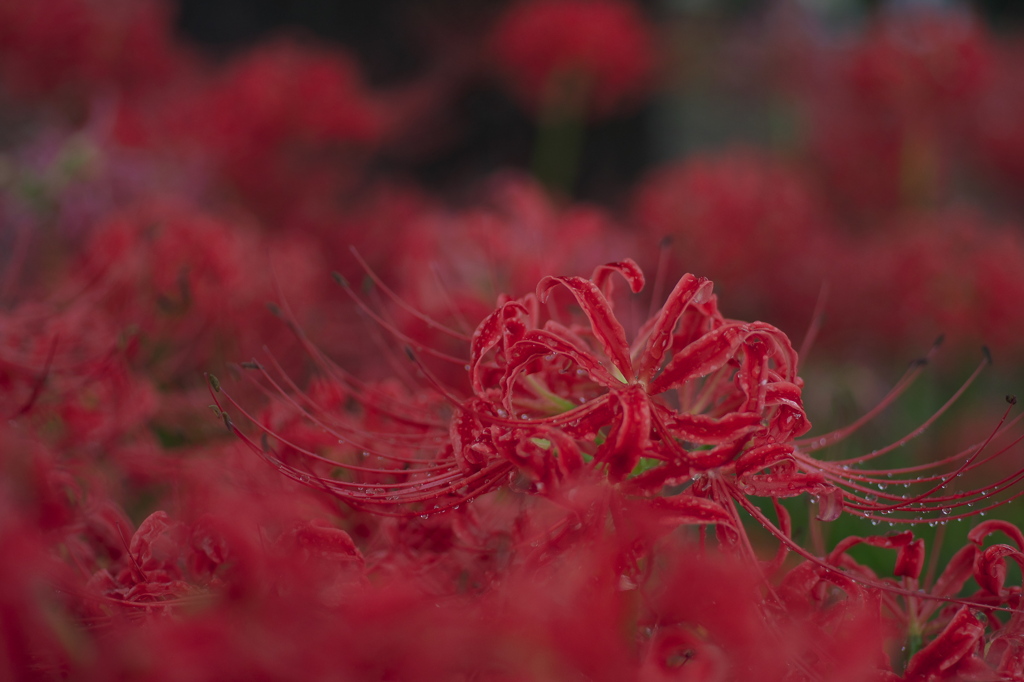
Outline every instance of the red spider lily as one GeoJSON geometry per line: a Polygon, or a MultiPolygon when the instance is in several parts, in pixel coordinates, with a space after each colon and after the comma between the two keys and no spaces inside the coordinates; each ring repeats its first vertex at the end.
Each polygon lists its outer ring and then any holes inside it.
{"type": "Polygon", "coordinates": [[[886,232],[863,238],[836,255],[832,280],[847,283],[835,289],[828,302],[830,322],[823,331],[822,343],[832,348],[891,355],[919,341],[923,333],[949,332],[949,341],[956,353],[974,352],[981,343],[989,344],[998,358],[1019,358],[1023,347],[1015,324],[1016,302],[1024,291],[1018,275],[1024,267],[1024,243],[1020,225],[999,223],[971,210],[957,209],[923,212],[885,221],[886,232]],[[863,300],[889,300],[886,306],[864,307],[863,300]],[[900,296],[891,296],[891,291],[900,291],[900,296]]]}
{"type": "Polygon", "coordinates": [[[618,0],[531,0],[514,4],[496,27],[492,39],[492,51],[498,67],[510,84],[515,95],[531,110],[542,109],[563,98],[580,100],[574,103],[581,114],[586,111],[600,115],[606,115],[646,92],[655,60],[652,31],[645,20],[631,3],[618,0]]]}
{"type": "Polygon", "coordinates": [[[302,300],[301,317],[320,298],[308,274],[317,267],[317,254],[306,239],[262,241],[253,224],[224,217],[178,200],[162,198],[138,203],[104,217],[81,248],[81,256],[59,290],[94,325],[104,319],[117,332],[133,340],[133,364],[166,383],[189,382],[196,374],[197,368],[216,356],[265,343],[268,335],[281,334],[281,326],[266,312],[265,301],[277,294],[302,300]],[[267,271],[263,248],[275,251],[271,264],[289,270],[288,280],[280,284],[267,271]]]}
{"type": "MultiPolygon", "coordinates": [[[[796,374],[796,354],[783,333],[768,324],[728,321],[718,313],[708,280],[687,275],[678,282],[659,313],[642,327],[631,345],[626,342],[626,332],[613,313],[610,275],[621,273],[635,294],[643,288],[643,275],[632,260],[600,266],[589,280],[577,277],[547,277],[538,285],[537,294],[504,303],[481,323],[472,339],[470,373],[475,396],[456,419],[461,437],[480,437],[485,423],[526,429],[521,439],[543,439],[555,430],[574,439],[579,455],[590,455],[616,482],[638,473],[634,483],[639,490],[652,490],[730,465],[741,471],[758,471],[787,455],[785,443],[810,428],[800,401],[800,384],[796,374]],[[568,289],[586,316],[587,325],[550,319],[542,324],[540,308],[557,285],[568,289]]],[[[557,441],[551,454],[576,459],[577,453],[559,451],[557,441]]],[[[465,452],[468,465],[474,456],[465,452]]]]}
{"type": "MultiPolygon", "coordinates": [[[[459,211],[434,207],[419,209],[402,234],[403,249],[387,258],[386,270],[378,273],[392,283],[403,299],[440,322],[447,322],[455,310],[474,321],[489,313],[499,292],[520,294],[533,289],[542,277],[551,272],[584,273],[596,262],[603,262],[630,248],[633,242],[628,233],[618,228],[609,213],[596,206],[576,202],[563,208],[552,201],[538,182],[509,171],[494,175],[484,183],[481,204],[459,211]]],[[[375,268],[386,259],[368,258],[375,268]]],[[[424,331],[430,327],[421,321],[417,324],[424,331]]]]}
{"type": "Polygon", "coordinates": [[[936,203],[950,184],[955,148],[951,142],[966,132],[969,110],[966,104],[976,102],[991,74],[990,39],[967,12],[917,12],[896,13],[874,24],[853,49],[840,56],[837,71],[811,93],[811,153],[830,192],[848,214],[876,215],[903,207],[936,203]]]}
{"type": "Polygon", "coordinates": [[[85,101],[98,90],[112,87],[128,94],[152,91],[164,85],[181,69],[185,56],[173,38],[171,13],[165,3],[147,0],[140,2],[96,2],[92,0],[58,0],[47,7],[15,0],[3,0],[0,4],[0,79],[8,90],[28,98],[69,96],[85,101]]]}
{"type": "MultiPolygon", "coordinates": [[[[419,514],[451,508],[511,481],[558,500],[572,481],[601,476],[652,506],[676,524],[717,525],[720,540],[754,559],[756,555],[741,525],[741,507],[783,542],[771,567],[778,568],[790,548],[811,557],[789,539],[789,516],[777,500],[807,493],[819,499],[819,519],[834,520],[844,509],[875,521],[930,523],[979,513],[1006,502],[1005,492],[1024,476],[1024,471],[978,490],[949,492],[957,477],[1006,452],[1010,446],[985,451],[1014,424],[999,427],[982,445],[931,464],[893,469],[857,469],[923,431],[968,388],[977,371],[935,416],[899,442],[857,458],[834,462],[816,460],[811,454],[846,437],[884,409],[910,385],[925,362],[917,363],[876,408],[849,427],[811,439],[800,439],[810,426],[803,409],[796,354],[786,336],[773,325],[726,320],[719,312],[709,281],[689,274],[680,279],[659,311],[640,327],[631,344],[613,306],[613,276],[622,276],[635,294],[643,288],[643,274],[632,260],[598,266],[591,278],[545,277],[534,293],[518,299],[503,297],[470,338],[469,361],[421,346],[369,306],[346,285],[345,289],[364,312],[403,343],[434,391],[364,383],[328,361],[306,342],[328,376],[307,395],[277,366],[272,374],[255,362],[247,366],[262,371],[264,391],[284,398],[274,410],[255,420],[264,434],[259,443],[243,434],[250,446],[291,478],[326,491],[356,507],[371,507],[385,514],[419,514]],[[467,369],[472,396],[463,398],[436,378],[425,362],[450,362],[467,369]],[[773,523],[747,499],[752,496],[773,499],[779,522],[773,523]],[[902,496],[868,487],[894,484],[923,486],[922,492],[902,496]],[[552,295],[563,287],[582,313],[574,315],[552,295]],[[949,473],[929,473],[947,465],[949,473]]],[[[459,333],[424,317],[437,330],[459,337],[459,333]]],[[[228,426],[242,434],[225,413],[228,426]]],[[[381,284],[384,295],[398,298],[381,284]]]]}
{"type": "MultiPolygon", "coordinates": [[[[663,490],[689,486],[684,493],[647,502],[673,523],[717,524],[729,543],[742,539],[744,551],[754,556],[731,500],[753,494],[775,499],[809,493],[831,501],[823,506],[825,519],[839,515],[838,490],[811,468],[797,466],[792,440],[810,428],[801,403],[796,354],[784,334],[771,325],[727,320],[718,311],[709,280],[687,275],[678,282],[662,309],[640,328],[631,346],[611,302],[613,275],[624,276],[634,294],[643,287],[643,274],[632,260],[598,267],[591,279],[553,276],[542,280],[536,293],[514,300],[504,298],[470,338],[470,362],[423,347],[424,357],[466,366],[474,395],[459,399],[417,360],[434,391],[400,389],[394,384],[366,384],[326,360],[311,344],[306,344],[328,376],[307,396],[284,373],[262,371],[265,389],[284,398],[285,418],[280,407],[255,420],[230,396],[228,400],[264,431],[259,443],[243,435],[249,445],[290,478],[327,491],[356,507],[371,506],[385,514],[417,514],[448,509],[521,476],[534,491],[559,497],[563,482],[579,477],[604,476],[633,495],[652,498],[663,490]],[[552,291],[558,287],[566,288],[583,311],[581,320],[560,322],[552,291]],[[542,323],[541,306],[547,304],[551,318],[542,323]]],[[[362,309],[404,343],[419,346],[345,287],[362,309]]],[[[788,533],[788,518],[779,506],[783,530],[788,533]]]]}
{"type": "MultiPolygon", "coordinates": [[[[878,580],[876,573],[847,554],[857,544],[897,550],[893,579],[884,579],[884,583],[900,588],[899,593],[880,589],[876,594],[888,615],[910,644],[904,680],[960,679],[969,674],[979,675],[979,679],[1015,679],[1024,672],[1020,657],[1020,585],[1006,586],[1006,559],[1024,566],[1024,537],[1017,527],[1005,521],[982,522],[968,533],[969,544],[957,552],[937,577],[931,575],[934,563],[927,576],[922,577],[925,555],[924,541],[916,538],[908,531],[885,536],[849,537],[840,542],[826,557],[827,564],[845,569],[849,575],[874,582],[878,580]],[[1014,545],[996,544],[985,547],[986,538],[1000,531],[1013,540],[1014,545]],[[995,617],[994,611],[1006,605],[1014,614],[1005,622],[995,617]],[[957,599],[972,578],[979,588],[963,599],[957,599]]],[[[792,571],[786,581],[806,580],[805,588],[809,588],[827,572],[808,561],[792,571]]]]}
{"type": "Polygon", "coordinates": [[[355,59],[343,49],[305,46],[289,41],[276,41],[253,50],[233,62],[211,88],[181,106],[180,132],[184,146],[202,149],[202,154],[219,164],[221,177],[240,191],[249,207],[268,212],[279,220],[308,197],[336,191],[352,182],[364,154],[378,144],[391,124],[387,110],[365,88],[355,59]]]}
{"type": "Polygon", "coordinates": [[[1015,190],[1024,174],[1024,128],[1021,124],[1021,113],[1024,108],[1024,85],[1018,76],[1024,56],[1018,41],[993,46],[998,50],[992,81],[978,96],[971,133],[973,143],[972,148],[982,169],[992,178],[994,188],[1002,191],[1008,200],[1019,202],[1020,197],[1015,190]]]}
{"type": "Polygon", "coordinates": [[[732,311],[757,311],[783,328],[806,324],[807,313],[813,309],[819,283],[828,279],[837,257],[846,247],[809,180],[791,166],[763,152],[739,148],[714,155],[704,154],[654,170],[635,188],[632,218],[652,239],[671,238],[672,261],[687,271],[706,273],[720,291],[728,291],[732,311]]]}
{"type": "MultiPolygon", "coordinates": [[[[406,445],[406,452],[381,452],[379,445],[364,451],[397,464],[386,469],[339,463],[349,471],[394,475],[397,469],[407,481],[387,484],[376,492],[366,492],[366,481],[319,481],[352,502],[407,503],[425,501],[470,486],[474,496],[498,483],[518,465],[541,489],[581,470],[586,459],[617,483],[632,475],[629,485],[636,493],[651,493],[716,472],[741,475],[747,487],[772,496],[828,493],[832,488],[813,475],[795,474],[786,479],[754,475],[791,457],[790,441],[810,428],[800,401],[800,381],[796,375],[796,354],[781,331],[767,324],[728,321],[718,312],[709,281],[689,275],[679,281],[660,312],[641,328],[631,347],[610,302],[613,273],[624,277],[635,294],[643,287],[643,274],[632,260],[598,267],[591,279],[552,276],[541,281],[536,294],[504,302],[479,325],[470,342],[469,374],[474,395],[465,401],[436,386],[457,408],[446,422],[436,405],[413,411],[397,397],[388,398],[383,390],[354,384],[352,378],[331,367],[337,390],[363,406],[359,419],[385,419],[393,429],[387,434],[361,430],[351,421],[313,413],[316,403],[306,397],[290,398],[293,407],[333,438],[365,445],[374,438],[393,447],[406,445]],[[587,324],[540,321],[540,308],[556,285],[567,288],[583,310],[587,324]],[[429,441],[444,454],[424,460],[413,455],[429,441]]],[[[704,515],[710,508],[696,497],[713,497],[710,485],[703,485],[699,496],[686,496],[687,503],[704,515]]],[[[339,462],[305,451],[315,461],[336,466],[339,462]]],[[[266,375],[274,389],[296,388],[281,384],[266,375]]],[[[460,359],[433,352],[435,356],[462,364],[460,359]]],[[[395,330],[400,339],[410,344],[416,341],[395,330]]],[[[364,306],[367,313],[386,325],[386,321],[364,306]]]]}
{"type": "Polygon", "coordinates": [[[22,418],[38,427],[40,435],[50,442],[58,442],[70,451],[110,444],[132,432],[152,417],[160,403],[152,382],[130,370],[133,340],[129,334],[122,334],[83,300],[62,301],[56,298],[45,301],[24,303],[14,310],[0,315],[0,414],[9,419],[22,418]]]}
{"type": "Polygon", "coordinates": [[[885,634],[881,628],[876,596],[845,576],[831,574],[835,589],[825,600],[808,589],[785,582],[765,595],[764,584],[753,565],[713,553],[700,554],[697,562],[685,554],[669,554],[669,564],[643,586],[651,613],[643,622],[652,626],[653,636],[645,664],[660,673],[649,679],[735,680],[739,679],[860,681],[887,667],[882,651],[885,634]]]}

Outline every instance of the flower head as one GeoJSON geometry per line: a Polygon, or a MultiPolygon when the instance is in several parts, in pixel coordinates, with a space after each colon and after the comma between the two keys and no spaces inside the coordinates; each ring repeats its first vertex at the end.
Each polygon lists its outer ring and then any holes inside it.
{"type": "Polygon", "coordinates": [[[654,62],[652,31],[631,3],[615,0],[532,0],[515,4],[500,21],[492,37],[492,48],[497,64],[517,97],[533,110],[550,105],[551,100],[575,96],[584,101],[580,108],[605,115],[643,93],[649,81],[654,62]]]}
{"type": "Polygon", "coordinates": [[[770,325],[727,320],[718,312],[710,281],[688,274],[679,280],[661,310],[640,328],[631,344],[615,313],[611,297],[614,275],[621,275],[636,294],[644,287],[643,274],[632,260],[599,266],[591,277],[544,277],[535,294],[504,302],[479,325],[472,339],[470,371],[474,395],[461,415],[480,424],[534,431],[536,440],[555,430],[570,436],[581,455],[589,455],[617,482],[635,473],[639,487],[660,486],[724,467],[743,467],[772,449],[783,455],[788,441],[810,428],[801,403],[795,352],[783,333],[770,325]],[[541,313],[556,288],[565,288],[583,313],[582,320],[541,313]]]}
{"type": "MultiPolygon", "coordinates": [[[[261,416],[252,418],[263,432],[258,441],[242,432],[225,412],[225,422],[257,452],[291,478],[333,494],[353,506],[395,515],[417,515],[450,509],[506,483],[569,504],[581,481],[603,480],[628,501],[656,510],[668,524],[716,525],[720,541],[754,560],[758,556],[743,528],[741,509],[782,542],[773,565],[778,568],[789,550],[812,557],[790,539],[790,515],[778,500],[808,494],[818,500],[818,519],[831,522],[845,510],[870,520],[916,524],[969,515],[963,508],[978,502],[980,511],[1006,502],[1006,492],[1024,473],[976,490],[951,492],[954,479],[1008,450],[991,444],[1011,426],[1002,424],[985,442],[932,464],[887,470],[861,468],[926,429],[946,408],[899,442],[865,456],[840,461],[822,461],[814,453],[845,438],[887,406],[908,387],[925,363],[916,363],[877,408],[851,426],[821,436],[800,438],[811,428],[803,406],[797,355],[785,333],[767,323],[730,320],[719,312],[710,280],[688,274],[678,281],[660,309],[630,335],[616,311],[615,283],[621,278],[635,295],[644,287],[643,273],[632,260],[599,265],[590,277],[543,277],[534,292],[517,299],[502,297],[469,338],[468,360],[429,348],[398,329],[341,280],[353,302],[403,344],[426,384],[414,388],[392,381],[365,383],[327,360],[306,340],[309,349],[326,373],[305,395],[280,369],[253,362],[245,365],[261,372],[263,389],[283,397],[261,416]],[[444,384],[430,365],[449,362],[467,371],[468,390],[444,384]],[[778,521],[770,520],[750,498],[771,498],[778,521]],[[896,483],[918,491],[899,496],[885,489],[896,483]]],[[[437,322],[434,331],[465,337],[437,322]]],[[[375,278],[385,296],[398,298],[375,278]]],[[[221,412],[219,381],[213,393],[221,412]]],[[[978,373],[947,403],[947,409],[978,373]]],[[[244,409],[226,392],[228,403],[244,409]]]]}
{"type": "MultiPolygon", "coordinates": [[[[287,397],[257,421],[264,432],[260,443],[248,438],[250,445],[290,477],[324,489],[354,505],[415,514],[450,507],[518,478],[536,493],[556,495],[563,481],[579,476],[603,476],[632,495],[650,497],[690,487],[661,505],[682,521],[740,526],[734,509],[721,504],[733,496],[757,494],[778,498],[802,494],[831,495],[836,490],[817,473],[798,468],[792,440],[810,428],[802,404],[796,354],[786,336],[772,325],[728,320],[719,313],[710,281],[689,274],[680,279],[659,311],[638,328],[631,343],[614,309],[614,283],[620,276],[635,294],[643,288],[644,276],[632,260],[598,266],[591,277],[544,277],[535,292],[518,299],[503,298],[469,338],[469,361],[425,348],[393,326],[389,329],[404,343],[431,387],[410,392],[394,383],[368,384],[325,362],[325,378],[307,395],[289,395],[298,389],[288,378],[276,379],[258,362],[246,366],[262,371],[267,388],[287,397]],[[437,379],[424,360],[458,363],[468,370],[471,394],[463,397],[437,379]]],[[[390,325],[346,285],[346,291],[379,324],[390,325]]]]}

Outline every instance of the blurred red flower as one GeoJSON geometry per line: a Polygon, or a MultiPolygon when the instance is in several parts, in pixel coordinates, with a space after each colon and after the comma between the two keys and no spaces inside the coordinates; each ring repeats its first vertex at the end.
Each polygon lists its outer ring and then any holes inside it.
{"type": "Polygon", "coordinates": [[[650,85],[656,59],[652,29],[636,6],[624,0],[527,0],[513,5],[499,21],[492,36],[492,51],[497,67],[514,94],[528,110],[541,113],[550,106],[567,105],[582,113],[605,116],[643,96],[650,85]]]}

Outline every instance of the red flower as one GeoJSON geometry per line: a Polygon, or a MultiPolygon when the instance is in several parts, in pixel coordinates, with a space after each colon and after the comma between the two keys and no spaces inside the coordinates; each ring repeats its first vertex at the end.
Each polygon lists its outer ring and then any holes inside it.
{"type": "Polygon", "coordinates": [[[247,208],[270,213],[275,223],[312,197],[323,198],[356,181],[367,153],[376,147],[391,126],[386,110],[365,87],[356,60],[343,49],[306,46],[290,41],[278,41],[255,48],[232,61],[203,91],[185,94],[184,101],[167,103],[172,113],[155,112],[159,133],[171,130],[171,142],[216,165],[221,179],[241,195],[247,208]]]}
{"type": "Polygon", "coordinates": [[[759,447],[786,442],[810,428],[800,401],[795,352],[781,331],[764,323],[743,323],[727,320],[718,313],[710,281],[687,274],[678,282],[660,312],[642,326],[631,345],[611,303],[612,274],[622,274],[635,294],[644,286],[643,274],[632,260],[598,267],[590,280],[578,277],[545,277],[534,295],[506,302],[480,324],[472,340],[470,370],[475,397],[461,417],[535,431],[531,438],[543,439],[553,428],[572,437],[583,454],[592,455],[614,481],[645,471],[640,487],[660,486],[724,466],[746,454],[765,462],[766,454],[752,455],[759,447]],[[542,322],[541,307],[559,285],[569,290],[585,315],[586,325],[574,320],[542,322]]]}
{"type": "Polygon", "coordinates": [[[21,0],[0,0],[0,79],[7,88],[20,95],[38,96],[71,95],[85,101],[99,89],[113,87],[127,94],[151,92],[167,83],[182,66],[184,55],[173,39],[170,13],[164,3],[148,0],[125,2],[97,2],[93,0],[56,0],[45,5],[21,0]]]}
{"type": "MultiPolygon", "coordinates": [[[[740,507],[782,541],[773,567],[779,567],[788,550],[813,558],[790,539],[790,518],[778,500],[807,493],[819,499],[819,519],[832,521],[845,510],[877,522],[917,524],[964,517],[1006,503],[1009,488],[1024,477],[1024,471],[979,489],[951,493],[951,481],[1010,449],[994,443],[1011,428],[1002,424],[984,443],[931,464],[897,469],[858,469],[921,432],[945,411],[977,376],[977,371],[938,413],[900,442],[848,460],[820,461],[812,454],[846,437],[896,399],[919,374],[924,363],[916,364],[876,409],[847,428],[812,438],[798,438],[811,427],[803,410],[796,354],[786,336],[772,325],[728,320],[720,314],[708,280],[687,274],[679,280],[659,311],[637,329],[632,342],[614,310],[613,279],[621,275],[635,294],[643,288],[643,274],[632,260],[598,266],[591,277],[544,277],[535,292],[518,299],[500,298],[498,308],[480,323],[470,340],[469,361],[418,344],[344,285],[354,303],[403,343],[433,391],[411,391],[395,382],[365,383],[326,361],[307,341],[329,379],[305,396],[287,376],[278,379],[256,362],[246,366],[261,371],[268,390],[283,397],[271,411],[256,421],[263,433],[258,442],[242,433],[225,413],[225,422],[286,476],[330,493],[356,507],[372,507],[384,514],[413,515],[450,509],[508,482],[566,503],[581,479],[603,478],[668,524],[717,525],[720,539],[754,561],[756,554],[743,530],[740,507]],[[471,396],[463,397],[440,381],[428,365],[448,362],[468,369],[471,396]],[[773,499],[778,520],[774,523],[748,499],[751,495],[773,499]],[[898,494],[885,489],[894,484],[917,486],[917,493],[898,494]]],[[[435,331],[461,336],[431,320],[435,331]]]]}
{"type": "Polygon", "coordinates": [[[846,213],[870,215],[903,207],[934,203],[942,197],[952,178],[953,141],[965,134],[969,111],[966,105],[977,100],[990,76],[991,55],[987,37],[967,12],[917,12],[895,13],[873,25],[859,43],[841,57],[838,74],[813,92],[811,151],[829,188],[846,213]]]}
{"type": "Polygon", "coordinates": [[[636,189],[632,216],[649,239],[671,239],[672,260],[685,270],[705,273],[739,310],[773,320],[783,328],[802,328],[813,309],[821,282],[827,280],[837,255],[844,252],[836,228],[808,179],[789,165],[764,153],[746,149],[736,149],[724,153],[695,156],[652,172],[636,189]]]}
{"type": "Polygon", "coordinates": [[[644,94],[648,86],[655,59],[651,29],[632,3],[619,0],[531,0],[515,4],[499,22],[492,38],[492,50],[499,68],[517,97],[531,110],[542,109],[566,98],[575,98],[579,109],[603,116],[644,94]]]}
{"type": "MultiPolygon", "coordinates": [[[[827,564],[845,569],[851,577],[883,585],[877,593],[885,614],[911,645],[904,681],[960,679],[973,674],[979,679],[1013,679],[1022,672],[1019,655],[1021,644],[1020,601],[1021,585],[1006,587],[1007,559],[1024,566],[1024,537],[1017,527],[1005,521],[986,521],[971,530],[968,536],[969,543],[955,554],[936,578],[932,574],[922,577],[925,549],[923,540],[914,538],[909,531],[885,536],[849,537],[840,542],[827,556],[827,564]],[[847,552],[861,543],[898,551],[892,579],[879,580],[874,571],[854,560],[847,552]],[[983,545],[987,538],[998,531],[1012,538],[1015,546],[1004,544],[983,545]],[[962,597],[965,587],[972,578],[979,589],[962,597]],[[1013,615],[1005,622],[995,616],[996,610],[1011,611],[1013,615]],[[888,592],[886,585],[898,588],[888,592]]],[[[793,582],[796,576],[824,576],[827,572],[809,562],[793,570],[786,581],[793,582]]]]}
{"type": "MultiPolygon", "coordinates": [[[[728,500],[751,494],[780,498],[808,492],[832,500],[839,492],[814,470],[797,464],[792,441],[810,427],[801,403],[796,354],[783,333],[771,325],[727,320],[718,311],[709,280],[686,275],[678,282],[662,309],[639,329],[631,345],[612,307],[613,276],[622,276],[636,293],[643,288],[643,275],[632,260],[597,267],[592,277],[546,277],[535,292],[517,300],[506,299],[480,323],[470,342],[470,362],[424,348],[423,357],[466,365],[474,395],[463,400],[419,363],[436,392],[415,396],[388,384],[372,385],[359,382],[338,367],[325,365],[332,389],[307,396],[285,397],[283,422],[280,408],[258,421],[266,436],[249,444],[288,476],[334,494],[357,507],[366,505],[412,514],[452,507],[501,485],[517,468],[536,492],[557,496],[563,482],[587,471],[622,485],[628,493],[645,497],[693,483],[687,492],[649,503],[676,522],[721,524],[737,533],[742,525],[728,500]],[[584,313],[579,320],[560,310],[553,293],[564,287],[584,313]]],[[[296,387],[263,373],[273,392],[296,387]]],[[[346,287],[366,313],[384,325],[388,323],[346,287]]],[[[398,339],[415,346],[417,341],[390,327],[398,339]]],[[[841,509],[830,503],[825,514],[833,518],[841,509]]]]}

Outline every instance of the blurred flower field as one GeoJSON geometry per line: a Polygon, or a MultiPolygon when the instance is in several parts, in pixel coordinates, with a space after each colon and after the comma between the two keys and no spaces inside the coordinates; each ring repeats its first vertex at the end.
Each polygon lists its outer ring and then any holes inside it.
{"type": "Polygon", "coordinates": [[[0,0],[0,680],[719,681],[1024,680],[1024,415],[1014,396],[1024,378],[1024,34],[981,13],[982,4],[879,2],[837,23],[818,3],[781,0],[730,13],[714,3],[589,0],[399,3],[405,46],[367,32],[358,48],[290,26],[220,49],[188,37],[181,6],[155,0],[0,0]],[[401,47],[417,59],[396,77],[371,66],[401,47]]]}

